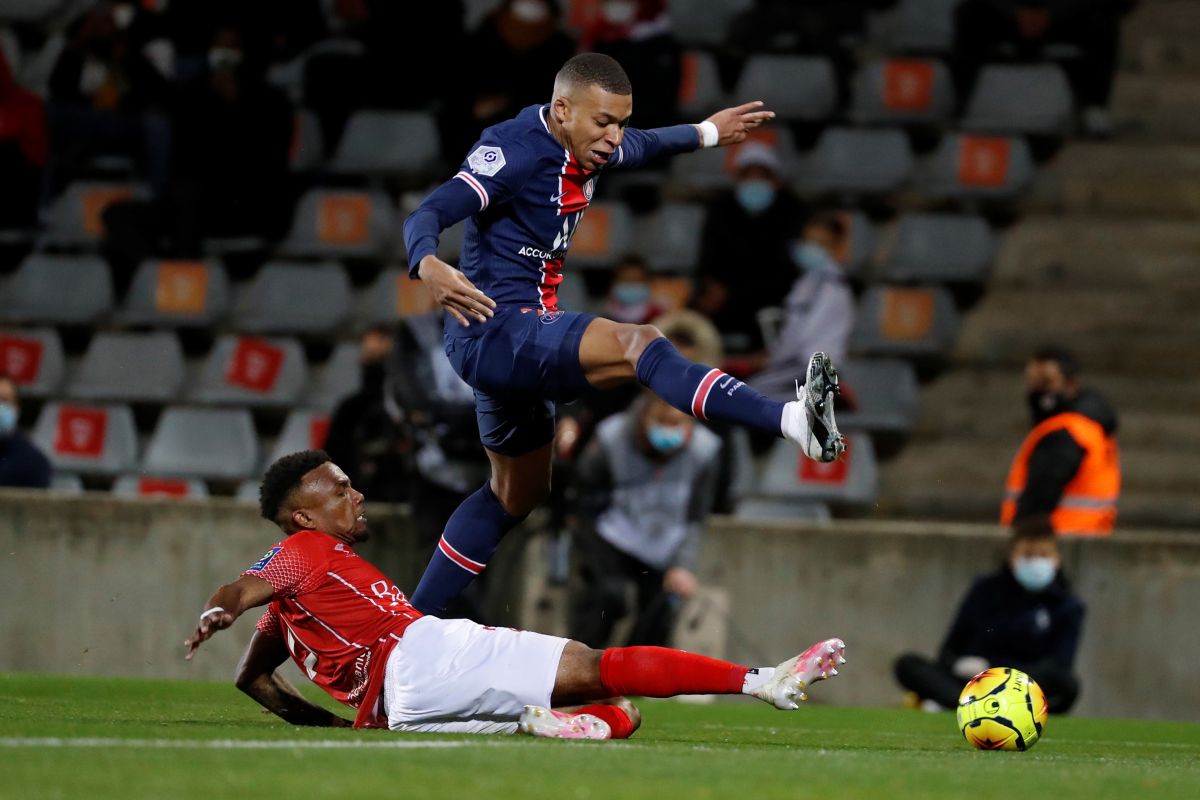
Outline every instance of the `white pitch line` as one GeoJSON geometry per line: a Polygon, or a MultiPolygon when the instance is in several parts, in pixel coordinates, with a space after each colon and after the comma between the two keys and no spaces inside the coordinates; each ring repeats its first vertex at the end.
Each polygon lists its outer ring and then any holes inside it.
{"type": "Polygon", "coordinates": [[[230,739],[208,740],[160,739],[134,739],[83,737],[66,738],[52,737],[33,738],[1,737],[0,748],[114,748],[159,749],[267,750],[284,749],[444,749],[470,746],[477,743],[457,740],[449,741],[415,741],[398,739],[383,741],[361,740],[244,740],[230,739]]]}

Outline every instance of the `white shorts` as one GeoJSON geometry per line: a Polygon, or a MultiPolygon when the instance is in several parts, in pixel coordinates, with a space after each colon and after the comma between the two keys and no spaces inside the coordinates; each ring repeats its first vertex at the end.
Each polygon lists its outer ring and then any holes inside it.
{"type": "Polygon", "coordinates": [[[464,619],[447,620],[426,616],[410,624],[386,663],[383,699],[391,731],[465,733],[515,733],[518,719],[527,704],[549,707],[562,652],[569,640],[528,631],[485,627],[464,619]]]}

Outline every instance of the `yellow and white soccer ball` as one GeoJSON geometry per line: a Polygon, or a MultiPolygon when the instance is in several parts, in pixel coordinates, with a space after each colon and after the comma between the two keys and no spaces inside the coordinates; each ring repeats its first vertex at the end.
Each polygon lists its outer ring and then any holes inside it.
{"type": "Polygon", "coordinates": [[[985,750],[1028,750],[1038,741],[1045,728],[1048,718],[1048,706],[1043,690],[1025,673],[1012,668],[994,667],[979,673],[966,685],[960,695],[957,716],[958,725],[966,740],[977,748],[985,750]]]}

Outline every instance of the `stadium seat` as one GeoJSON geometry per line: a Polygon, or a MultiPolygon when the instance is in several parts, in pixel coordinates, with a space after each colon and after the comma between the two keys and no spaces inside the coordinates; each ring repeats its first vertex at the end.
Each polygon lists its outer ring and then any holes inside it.
{"type": "Polygon", "coordinates": [[[337,345],[327,362],[320,370],[314,386],[304,399],[305,406],[331,412],[342,399],[358,392],[361,386],[361,376],[362,370],[359,360],[359,346],[357,342],[342,342],[337,345]]]}
{"type": "Polygon", "coordinates": [[[841,394],[847,408],[838,410],[837,419],[841,430],[896,433],[908,433],[915,427],[919,412],[919,389],[915,370],[909,362],[896,359],[870,359],[866,360],[848,360],[838,365],[841,394]]]}
{"type": "Polygon", "coordinates": [[[271,262],[262,266],[237,302],[232,317],[233,329],[254,334],[318,334],[335,332],[345,321],[351,312],[352,294],[349,279],[343,267],[336,263],[309,264],[282,262],[271,262]]]}
{"type": "Polygon", "coordinates": [[[320,449],[324,447],[330,423],[330,415],[324,412],[298,409],[290,412],[270,454],[268,461],[270,463],[287,454],[306,449],[320,449]]]}
{"type": "Polygon", "coordinates": [[[252,417],[247,409],[220,409],[185,407],[169,407],[163,412],[153,432],[143,460],[142,473],[165,477],[188,477],[229,480],[240,480],[254,476],[258,458],[258,445],[252,417]]]}
{"type": "Polygon", "coordinates": [[[822,132],[814,148],[803,161],[797,187],[804,193],[835,192],[857,194],[871,194],[891,192],[901,188],[912,174],[914,162],[908,139],[902,131],[897,129],[866,130],[841,127],[829,127],[822,132]]]}
{"type": "Polygon", "coordinates": [[[629,250],[633,239],[634,222],[628,209],[623,203],[595,203],[590,205],[572,235],[568,260],[568,265],[583,267],[611,267],[629,250]]]}
{"type": "Polygon", "coordinates": [[[871,61],[859,69],[853,81],[850,119],[859,124],[883,124],[942,123],[952,116],[955,99],[950,72],[944,63],[935,59],[892,58],[871,61]]]}
{"type": "Polygon", "coordinates": [[[32,439],[49,458],[55,470],[67,470],[83,473],[115,474],[135,468],[137,461],[137,438],[132,411],[125,405],[90,405],[53,402],[43,407],[36,421],[32,439]]]}
{"type": "Polygon", "coordinates": [[[891,15],[886,26],[885,38],[887,46],[895,52],[947,53],[954,43],[955,25],[954,13],[961,0],[900,0],[891,15]]]}
{"type": "Polygon", "coordinates": [[[114,302],[112,280],[108,264],[96,256],[76,256],[33,254],[24,259],[0,295],[0,319],[13,322],[37,322],[61,325],[81,325],[95,322],[110,311],[114,302]]]}
{"type": "Polygon", "coordinates": [[[113,495],[124,498],[162,499],[206,499],[209,495],[207,486],[202,480],[192,479],[156,477],[143,475],[130,474],[120,476],[115,480],[111,490],[113,495]]]}
{"type": "Polygon", "coordinates": [[[52,476],[49,488],[54,491],[67,494],[80,494],[85,490],[81,476],[75,474],[55,471],[52,476]]]}
{"type": "Polygon", "coordinates": [[[256,479],[243,480],[239,485],[235,494],[235,500],[240,502],[258,504],[260,499],[259,496],[261,481],[256,479]]]}
{"type": "Polygon", "coordinates": [[[890,281],[980,284],[985,280],[994,258],[997,246],[996,240],[986,221],[981,216],[925,213],[906,213],[899,218],[894,239],[885,262],[883,277],[890,281]]]}
{"type": "Polygon", "coordinates": [[[767,108],[773,110],[779,119],[789,121],[795,120],[812,121],[827,119],[836,108],[837,92],[833,63],[826,58],[783,55],[756,55],[750,57],[743,68],[734,93],[735,98],[761,99],[767,108]]]}
{"type": "Polygon", "coordinates": [[[297,340],[284,338],[261,338],[224,335],[217,339],[203,367],[198,381],[189,398],[202,403],[212,403],[274,406],[294,404],[308,379],[303,349],[297,340]]]}
{"type": "Polygon", "coordinates": [[[699,258],[700,242],[706,211],[704,207],[698,204],[668,203],[638,222],[634,249],[645,258],[653,271],[665,271],[689,274],[695,271],[699,258]]]}
{"type": "Polygon", "coordinates": [[[850,434],[846,436],[847,449],[838,460],[830,463],[820,463],[808,458],[793,445],[780,439],[768,454],[756,495],[773,500],[785,499],[860,506],[866,506],[874,503],[878,490],[878,473],[874,451],[870,436],[865,434],[850,434]]]}
{"type": "Polygon", "coordinates": [[[935,151],[918,167],[916,181],[918,190],[933,197],[956,199],[990,199],[1003,200],[1016,198],[1034,178],[1035,169],[1028,144],[1021,137],[1000,137],[953,133],[943,137],[935,151]]]}
{"type": "Polygon", "coordinates": [[[212,326],[225,312],[229,302],[229,282],[223,266],[214,261],[157,260],[144,262],[139,266],[118,316],[121,322],[131,325],[150,325],[158,327],[212,326]]]}
{"type": "Polygon", "coordinates": [[[363,328],[378,324],[390,324],[402,317],[432,312],[437,308],[432,296],[421,282],[409,279],[407,268],[395,267],[383,270],[363,293],[356,307],[355,319],[363,328]]]}
{"type": "Polygon", "coordinates": [[[728,105],[726,94],[722,87],[716,61],[712,54],[699,50],[691,50],[681,54],[680,65],[681,74],[679,90],[677,98],[680,112],[684,117],[692,119],[702,119],[728,105]]]}
{"type": "Polygon", "coordinates": [[[863,274],[875,252],[878,237],[874,227],[868,216],[863,211],[840,211],[840,216],[846,227],[848,236],[845,252],[835,254],[847,275],[853,277],[863,274]]]}
{"type": "Polygon", "coordinates": [[[738,503],[733,513],[734,519],[753,521],[763,520],[827,522],[833,519],[829,509],[824,503],[799,499],[748,497],[738,503]]]}
{"type": "Polygon", "coordinates": [[[723,43],[727,34],[729,25],[733,18],[753,5],[755,0],[667,0],[673,33],[676,40],[685,46],[696,47],[714,47],[723,43]]]}
{"type": "Polygon", "coordinates": [[[344,174],[426,176],[437,171],[439,156],[439,143],[437,127],[433,115],[429,112],[365,110],[354,113],[347,122],[346,127],[330,165],[332,171],[344,174]]]}
{"type": "Polygon", "coordinates": [[[95,248],[104,237],[103,212],[111,203],[128,200],[144,200],[149,198],[149,192],[145,187],[135,184],[80,181],[70,184],[52,204],[42,240],[45,245],[57,248],[95,248]]]}
{"type": "Polygon", "coordinates": [[[319,120],[312,111],[305,109],[298,109],[293,116],[293,130],[289,150],[289,163],[292,173],[307,173],[315,170],[323,163],[324,145],[319,120]]]}
{"type": "Polygon", "coordinates": [[[64,359],[61,339],[55,328],[32,328],[15,330],[0,330],[0,371],[14,379],[23,396],[38,398],[53,396],[58,390],[64,378],[64,359]]]}
{"type": "Polygon", "coordinates": [[[176,334],[169,332],[135,333],[113,333],[101,332],[93,336],[78,368],[67,387],[67,396],[85,400],[105,400],[129,402],[143,401],[166,402],[177,398],[185,380],[185,364],[183,351],[176,334]]]}
{"type": "MultiPolygon", "coordinates": [[[[706,191],[731,187],[735,174],[735,161],[740,144],[725,147],[700,149],[684,157],[671,159],[669,168],[672,184],[687,190],[702,190],[706,191]]],[[[776,149],[782,163],[785,177],[795,170],[798,160],[793,138],[789,130],[782,126],[754,129],[746,141],[760,141],[776,149]]]]}
{"type": "Polygon", "coordinates": [[[298,203],[290,232],[281,245],[281,250],[285,255],[314,257],[344,257],[367,258],[385,255],[392,243],[395,208],[386,194],[376,191],[314,189],[305,193],[298,203]]]}
{"type": "Polygon", "coordinates": [[[860,301],[855,327],[851,334],[850,349],[859,354],[873,356],[910,358],[943,357],[951,351],[959,328],[959,317],[950,293],[942,287],[911,287],[871,286],[860,301]]]}
{"type": "Polygon", "coordinates": [[[986,66],[979,74],[961,123],[964,130],[998,134],[1036,134],[1061,136],[1068,133],[1072,124],[1074,103],[1070,86],[1062,69],[1057,64],[998,64],[986,66]]]}

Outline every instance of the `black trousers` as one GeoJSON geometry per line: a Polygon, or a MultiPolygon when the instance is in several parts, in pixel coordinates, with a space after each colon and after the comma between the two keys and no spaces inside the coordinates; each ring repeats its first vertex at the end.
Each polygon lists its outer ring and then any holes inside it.
{"type": "MultiPolygon", "coordinates": [[[[913,692],[923,699],[931,699],[947,709],[955,708],[966,681],[958,677],[945,665],[916,654],[906,654],[897,659],[894,666],[895,675],[899,683],[906,689],[913,692]]],[[[1057,667],[1043,666],[1029,675],[1039,684],[1046,696],[1050,712],[1055,714],[1067,712],[1077,699],[1080,689],[1078,679],[1068,671],[1057,667]]]]}
{"type": "Polygon", "coordinates": [[[575,539],[575,553],[580,577],[572,594],[569,625],[569,637],[597,649],[609,646],[615,624],[629,612],[625,595],[631,582],[636,588],[636,620],[625,645],[667,646],[675,611],[675,597],[663,590],[664,571],[652,567],[616,549],[592,530],[578,533],[575,539]]]}

